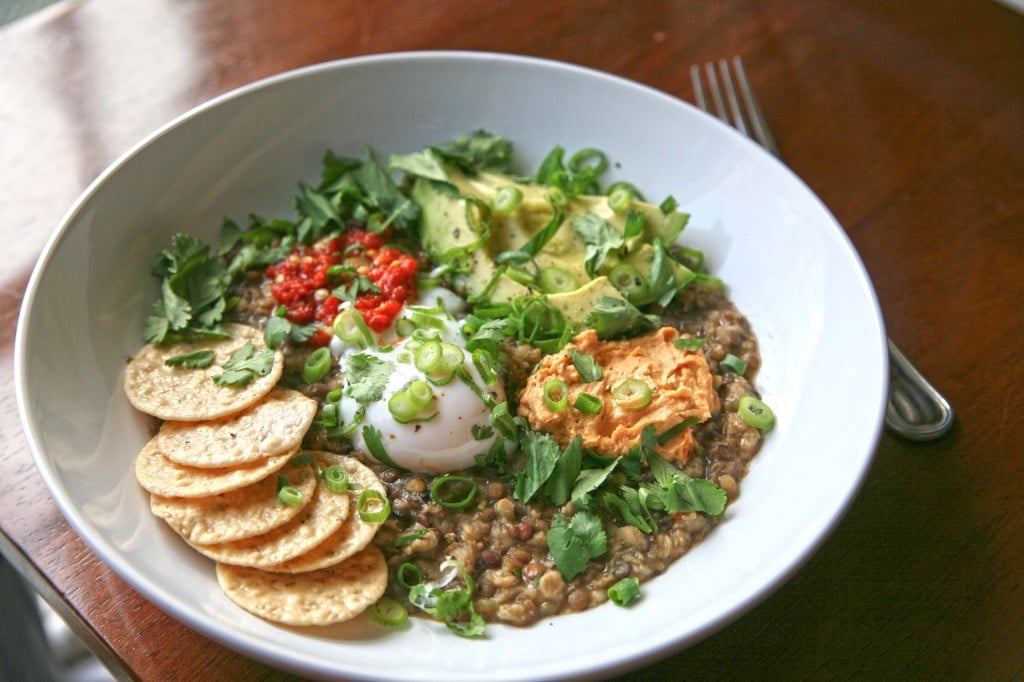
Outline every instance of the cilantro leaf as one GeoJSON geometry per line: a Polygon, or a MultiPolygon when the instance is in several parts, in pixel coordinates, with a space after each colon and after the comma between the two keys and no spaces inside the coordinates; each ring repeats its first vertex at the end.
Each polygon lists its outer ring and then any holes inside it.
{"type": "Polygon", "coordinates": [[[515,496],[522,503],[528,502],[545,483],[554,471],[562,450],[550,435],[528,430],[523,435],[520,444],[526,455],[526,460],[524,468],[517,476],[515,488],[515,496]]]}
{"type": "Polygon", "coordinates": [[[175,234],[168,249],[164,249],[150,272],[161,280],[160,295],[144,324],[143,337],[146,342],[155,343],[185,339],[192,332],[204,333],[217,332],[227,305],[226,298],[228,278],[219,260],[209,255],[209,247],[202,241],[189,235],[175,234]]]}
{"type": "Polygon", "coordinates": [[[570,498],[576,479],[580,475],[582,466],[582,439],[578,434],[559,456],[552,472],[545,483],[545,495],[552,504],[560,506],[566,503],[570,498]]]}
{"type": "MultiPolygon", "coordinates": [[[[369,148],[364,148],[364,156],[362,165],[352,172],[352,176],[364,194],[363,201],[371,211],[378,212],[386,216],[385,223],[392,224],[399,229],[406,229],[418,220],[420,208],[404,195],[398,188],[390,174],[374,158],[369,148]]],[[[370,228],[375,228],[371,223],[370,228]]]]}
{"type": "Polygon", "coordinates": [[[164,364],[168,366],[183,366],[189,369],[197,369],[209,367],[215,358],[215,354],[213,350],[206,349],[178,355],[166,359],[164,364]]]}
{"type": "Polygon", "coordinates": [[[598,276],[598,271],[608,255],[621,249],[625,244],[625,237],[614,225],[594,214],[589,212],[583,215],[575,215],[571,220],[571,227],[580,237],[586,246],[584,265],[588,274],[592,277],[598,276]]]}
{"type": "Polygon", "coordinates": [[[652,451],[647,453],[648,463],[657,485],[649,490],[667,513],[688,512],[702,512],[712,516],[717,516],[724,512],[727,500],[725,492],[710,480],[692,478],[652,451]]]}
{"type": "Polygon", "coordinates": [[[445,586],[437,582],[423,582],[412,586],[407,597],[412,605],[443,621],[450,630],[463,637],[474,638],[483,636],[485,629],[485,621],[475,610],[472,600],[473,588],[473,580],[464,567],[456,561],[449,559],[441,564],[441,572],[457,570],[466,587],[451,586],[453,582],[447,582],[445,586]]]}
{"type": "Polygon", "coordinates": [[[510,169],[513,151],[511,142],[501,137],[481,130],[432,146],[433,151],[446,161],[452,163],[465,172],[471,175],[483,170],[492,170],[505,173],[510,169]]]}
{"type": "Polygon", "coordinates": [[[365,353],[359,353],[351,357],[346,366],[347,394],[360,404],[364,405],[381,399],[388,381],[395,367],[392,363],[365,353]]]}
{"type": "Polygon", "coordinates": [[[623,299],[609,296],[600,299],[595,305],[585,321],[586,326],[594,329],[600,339],[606,339],[628,334],[632,334],[655,330],[660,321],[656,316],[643,314],[639,309],[623,299]]]}
{"type": "Polygon", "coordinates": [[[263,348],[257,354],[251,341],[247,342],[234,352],[223,366],[226,371],[221,374],[213,376],[214,382],[219,385],[230,386],[245,386],[258,376],[266,376],[272,370],[275,356],[274,351],[268,348],[263,348]]]}
{"type": "Polygon", "coordinates": [[[591,468],[583,469],[576,478],[571,494],[571,500],[577,508],[584,509],[591,507],[591,494],[599,488],[618,465],[622,458],[613,459],[607,466],[600,468],[591,468]]]}
{"type": "Polygon", "coordinates": [[[549,550],[561,574],[566,581],[571,580],[582,572],[590,560],[607,552],[607,537],[600,520],[596,515],[586,511],[579,511],[569,521],[563,514],[557,514],[546,536],[549,550]]]}
{"type": "Polygon", "coordinates": [[[579,374],[583,383],[589,383],[598,381],[603,378],[603,371],[601,367],[591,355],[574,349],[569,349],[568,353],[572,361],[573,365],[579,374]]]}

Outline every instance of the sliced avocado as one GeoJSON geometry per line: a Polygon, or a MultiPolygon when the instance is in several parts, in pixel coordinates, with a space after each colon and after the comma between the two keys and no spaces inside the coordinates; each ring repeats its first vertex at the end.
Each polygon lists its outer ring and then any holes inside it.
{"type": "MultiPolygon", "coordinates": [[[[492,302],[510,301],[520,296],[537,293],[528,286],[529,277],[517,276],[512,263],[501,273],[496,260],[502,253],[519,249],[552,221],[553,209],[545,194],[545,186],[520,183],[507,176],[489,172],[469,176],[445,166],[451,185],[418,177],[414,184],[411,196],[421,208],[421,236],[423,247],[432,261],[442,263],[463,255],[469,259],[468,267],[455,283],[463,295],[474,296],[485,294],[492,302]],[[524,198],[512,213],[492,215],[489,240],[470,249],[481,237],[471,229],[466,214],[466,196],[474,196],[489,205],[497,188],[509,185],[517,187],[524,198]]],[[[580,328],[595,302],[605,297],[626,298],[605,276],[591,279],[585,268],[586,245],[569,224],[572,215],[592,213],[620,230],[625,229],[628,214],[613,212],[606,196],[579,196],[570,200],[565,209],[567,216],[562,226],[532,259],[538,269],[557,268],[568,273],[578,286],[574,291],[548,294],[548,298],[576,328],[580,328]]],[[[649,242],[659,239],[664,243],[671,243],[685,224],[685,214],[671,213],[666,216],[658,206],[636,201],[631,206],[644,215],[644,232],[631,244],[626,244],[624,255],[609,258],[601,274],[606,274],[618,262],[629,262],[645,277],[650,277],[654,251],[649,242]]],[[[680,287],[686,284],[694,274],[672,259],[668,265],[680,287]]],[[[635,304],[649,303],[652,299],[631,302],[635,304]]]]}
{"type": "Polygon", "coordinates": [[[585,323],[587,318],[593,310],[597,302],[607,297],[623,299],[622,295],[609,281],[606,276],[599,276],[574,291],[548,295],[547,300],[560,311],[576,332],[585,328],[585,323]]]}

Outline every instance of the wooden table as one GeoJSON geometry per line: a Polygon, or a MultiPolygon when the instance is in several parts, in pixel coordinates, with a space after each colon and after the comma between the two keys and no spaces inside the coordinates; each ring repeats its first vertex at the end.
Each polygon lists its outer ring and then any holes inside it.
{"type": "Polygon", "coordinates": [[[803,570],[753,612],[703,642],[628,679],[1024,679],[1024,411],[1015,404],[1024,386],[1024,16],[990,0],[956,0],[939,6],[928,0],[791,0],[486,2],[202,0],[64,2],[0,31],[0,235],[5,261],[0,276],[0,539],[3,551],[57,608],[118,677],[151,680],[291,679],[209,641],[156,609],[103,564],[68,527],[38,476],[22,435],[13,393],[12,343],[21,296],[37,254],[76,195],[112,160],[155,127],[214,95],[268,75],[326,60],[387,51],[434,49],[492,50],[558,59],[609,71],[691,100],[688,64],[741,53],[788,163],[824,200],[847,230],[874,281],[891,336],[952,401],[959,420],[951,433],[932,443],[912,443],[884,434],[865,487],[838,529],[803,570]]]}

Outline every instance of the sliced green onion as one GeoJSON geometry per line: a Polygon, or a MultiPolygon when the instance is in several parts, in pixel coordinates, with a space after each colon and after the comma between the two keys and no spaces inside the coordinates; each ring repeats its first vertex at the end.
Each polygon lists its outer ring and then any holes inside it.
{"type": "Polygon", "coordinates": [[[305,498],[303,491],[297,487],[290,485],[282,485],[278,491],[278,500],[284,504],[291,506],[297,506],[302,504],[305,498]]]}
{"type": "Polygon", "coordinates": [[[401,586],[407,589],[422,582],[423,575],[421,570],[417,565],[410,562],[405,562],[399,566],[396,572],[396,576],[397,580],[401,586]]]}
{"type": "Polygon", "coordinates": [[[719,365],[723,368],[737,374],[742,375],[746,372],[747,366],[746,362],[740,358],[730,353],[725,356],[720,362],[719,365]]]}
{"type": "Polygon", "coordinates": [[[647,383],[637,378],[628,378],[613,388],[611,395],[618,405],[628,410],[633,410],[642,408],[646,406],[651,402],[652,396],[651,390],[647,383]]]}
{"type": "Polygon", "coordinates": [[[624,186],[619,186],[610,192],[608,199],[609,206],[614,213],[620,214],[625,212],[631,207],[635,197],[634,193],[631,188],[624,186]]]}
{"type": "Polygon", "coordinates": [[[681,337],[674,340],[674,345],[677,349],[691,351],[697,351],[707,343],[707,337],[681,337]]]}
{"type": "Polygon", "coordinates": [[[293,457],[289,462],[290,466],[297,467],[315,464],[315,460],[312,454],[308,452],[304,452],[293,457]]]}
{"type": "Polygon", "coordinates": [[[407,337],[412,335],[416,328],[416,324],[410,318],[399,318],[395,323],[395,333],[402,337],[407,337]]]}
{"type": "Polygon", "coordinates": [[[400,423],[404,423],[412,419],[419,410],[413,403],[409,395],[406,391],[398,391],[389,398],[387,405],[388,409],[391,415],[400,423]]]}
{"type": "Polygon", "coordinates": [[[405,391],[414,407],[419,410],[430,404],[434,397],[434,393],[432,388],[429,383],[419,380],[415,380],[409,384],[405,391]]]}
{"type": "Polygon", "coordinates": [[[603,152],[595,148],[585,148],[580,150],[570,157],[567,165],[572,171],[577,172],[585,169],[592,170],[595,176],[604,172],[607,168],[607,157],[603,152]]]}
{"type": "Polygon", "coordinates": [[[414,363],[417,369],[429,375],[440,371],[443,367],[444,362],[441,343],[435,340],[424,342],[415,352],[414,363]]]}
{"type": "Polygon", "coordinates": [[[629,606],[639,598],[640,592],[640,587],[639,580],[635,577],[628,577],[622,579],[608,588],[607,593],[610,600],[615,604],[621,607],[629,606]]]}
{"type": "Polygon", "coordinates": [[[647,281],[636,267],[627,263],[621,263],[610,270],[608,277],[610,282],[629,300],[643,298],[648,292],[648,285],[647,281]]]}
{"type": "Polygon", "coordinates": [[[602,401],[598,397],[586,392],[581,392],[576,398],[573,405],[576,410],[593,415],[600,412],[602,405],[602,401]]]}
{"type": "Polygon", "coordinates": [[[370,611],[372,619],[378,624],[387,627],[397,627],[403,625],[408,619],[409,615],[405,606],[400,602],[389,596],[385,595],[380,597],[376,603],[371,607],[370,611]]]}
{"type": "Polygon", "coordinates": [[[333,464],[324,470],[322,475],[326,486],[331,492],[338,493],[347,491],[350,487],[350,482],[347,470],[342,466],[337,464],[333,464]]]}
{"type": "Polygon", "coordinates": [[[548,267],[541,270],[539,276],[539,283],[542,290],[546,293],[561,293],[575,290],[577,287],[577,282],[575,278],[568,270],[557,267],[548,267]]]}
{"type": "Polygon", "coordinates": [[[546,197],[553,207],[557,208],[561,208],[567,205],[569,200],[565,192],[560,188],[556,186],[549,186],[544,193],[546,197]]]}
{"type": "Polygon", "coordinates": [[[507,185],[496,188],[493,200],[493,208],[495,212],[500,213],[507,214],[516,210],[522,202],[523,196],[522,191],[517,187],[510,185],[507,185]]]}
{"type": "Polygon", "coordinates": [[[490,386],[494,385],[498,377],[498,372],[497,363],[491,354],[482,349],[478,349],[472,352],[472,360],[486,386],[490,386]]]}
{"type": "Polygon", "coordinates": [[[394,540],[393,545],[396,548],[400,548],[410,544],[426,535],[428,531],[426,528],[421,528],[420,530],[400,536],[394,540]]]}
{"type": "Polygon", "coordinates": [[[347,437],[353,433],[362,423],[365,416],[365,406],[360,405],[353,417],[352,421],[341,428],[337,434],[343,437],[347,437]]]}
{"type": "Polygon", "coordinates": [[[361,519],[369,523],[381,523],[387,519],[390,514],[391,509],[388,501],[385,496],[375,489],[371,488],[367,488],[360,493],[357,503],[357,509],[361,519]]]}
{"type": "Polygon", "coordinates": [[[355,309],[348,309],[338,313],[331,328],[335,336],[348,343],[361,343],[367,346],[375,345],[372,332],[366,324],[360,312],[355,309]]]}
{"type": "Polygon", "coordinates": [[[746,395],[740,398],[738,406],[738,412],[743,421],[749,425],[762,431],[768,431],[774,426],[775,420],[774,413],[768,405],[759,399],[751,395],[746,395]]]}
{"type": "Polygon", "coordinates": [[[316,382],[325,376],[330,369],[332,364],[332,357],[330,351],[327,347],[321,347],[311,353],[307,358],[303,367],[303,380],[307,383],[311,384],[316,382]]]}
{"type": "Polygon", "coordinates": [[[450,509],[462,509],[468,507],[475,501],[478,488],[477,483],[471,478],[466,476],[446,475],[435,479],[430,488],[431,497],[441,506],[450,509]]]}
{"type": "Polygon", "coordinates": [[[326,394],[325,399],[328,402],[338,402],[342,395],[342,389],[334,389],[326,394]]]}
{"type": "Polygon", "coordinates": [[[324,403],[321,412],[321,420],[325,428],[333,428],[337,426],[338,422],[338,403],[324,403]]]}
{"type": "Polygon", "coordinates": [[[561,412],[567,407],[569,398],[568,387],[565,381],[558,379],[551,379],[545,383],[543,390],[543,397],[545,405],[549,410],[556,412],[561,412]]]}

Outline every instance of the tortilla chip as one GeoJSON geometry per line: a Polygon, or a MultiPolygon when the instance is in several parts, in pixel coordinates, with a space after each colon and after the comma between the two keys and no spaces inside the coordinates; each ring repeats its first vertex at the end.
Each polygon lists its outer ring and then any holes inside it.
{"type": "Polygon", "coordinates": [[[192,422],[166,421],[155,437],[156,446],[169,460],[183,465],[202,468],[221,468],[247,464],[260,459],[295,450],[299,447],[316,414],[318,402],[297,391],[276,387],[264,398],[244,411],[214,421],[192,422]]]}
{"type": "Polygon", "coordinates": [[[220,494],[248,486],[261,481],[284,467],[295,453],[290,452],[256,461],[246,466],[215,469],[183,466],[170,461],[156,447],[151,439],[136,458],[135,475],[140,485],[150,493],[170,497],[200,497],[220,494]]]}
{"type": "Polygon", "coordinates": [[[274,351],[274,362],[271,370],[266,376],[257,376],[247,384],[239,387],[218,385],[212,378],[225,372],[223,366],[235,351],[251,341],[256,354],[266,347],[261,330],[243,325],[229,324],[225,326],[232,337],[228,339],[213,339],[164,346],[153,344],[146,345],[127,365],[124,380],[124,387],[131,404],[141,411],[164,420],[183,421],[202,421],[220,418],[244,410],[265,396],[277,383],[283,371],[284,359],[280,350],[274,351]],[[174,357],[203,350],[214,350],[214,360],[208,367],[191,369],[182,365],[168,366],[165,361],[174,357]]]}
{"type": "Polygon", "coordinates": [[[257,483],[235,490],[212,496],[186,498],[151,495],[151,509],[153,514],[161,518],[187,541],[205,544],[228,542],[264,534],[292,520],[312,501],[317,483],[317,474],[313,467],[307,465],[298,467],[287,467],[277,475],[272,475],[257,483]],[[279,483],[277,478],[283,474],[290,484],[303,492],[302,503],[292,505],[281,502],[278,497],[279,483]]]}
{"type": "Polygon", "coordinates": [[[231,542],[211,544],[190,543],[197,551],[218,562],[257,568],[264,568],[290,560],[309,551],[324,541],[343,525],[349,513],[350,499],[348,494],[331,492],[322,481],[318,481],[313,499],[300,513],[287,523],[265,534],[231,542]]]}
{"type": "Polygon", "coordinates": [[[218,582],[229,599],[242,608],[264,619],[289,625],[325,625],[345,621],[355,617],[377,601],[384,594],[387,584],[388,572],[383,553],[373,544],[341,564],[317,571],[300,574],[278,574],[251,568],[220,564],[216,568],[218,582]]]}
{"type": "Polygon", "coordinates": [[[362,489],[373,488],[387,498],[386,490],[374,472],[355,458],[323,452],[312,451],[320,464],[325,469],[332,464],[337,463],[344,466],[355,489],[350,489],[348,493],[351,499],[349,515],[343,526],[323,542],[308,552],[289,561],[268,567],[267,570],[286,573],[299,573],[321,569],[338,564],[364,549],[372,541],[383,521],[375,523],[363,520],[355,507],[362,489]]]}

